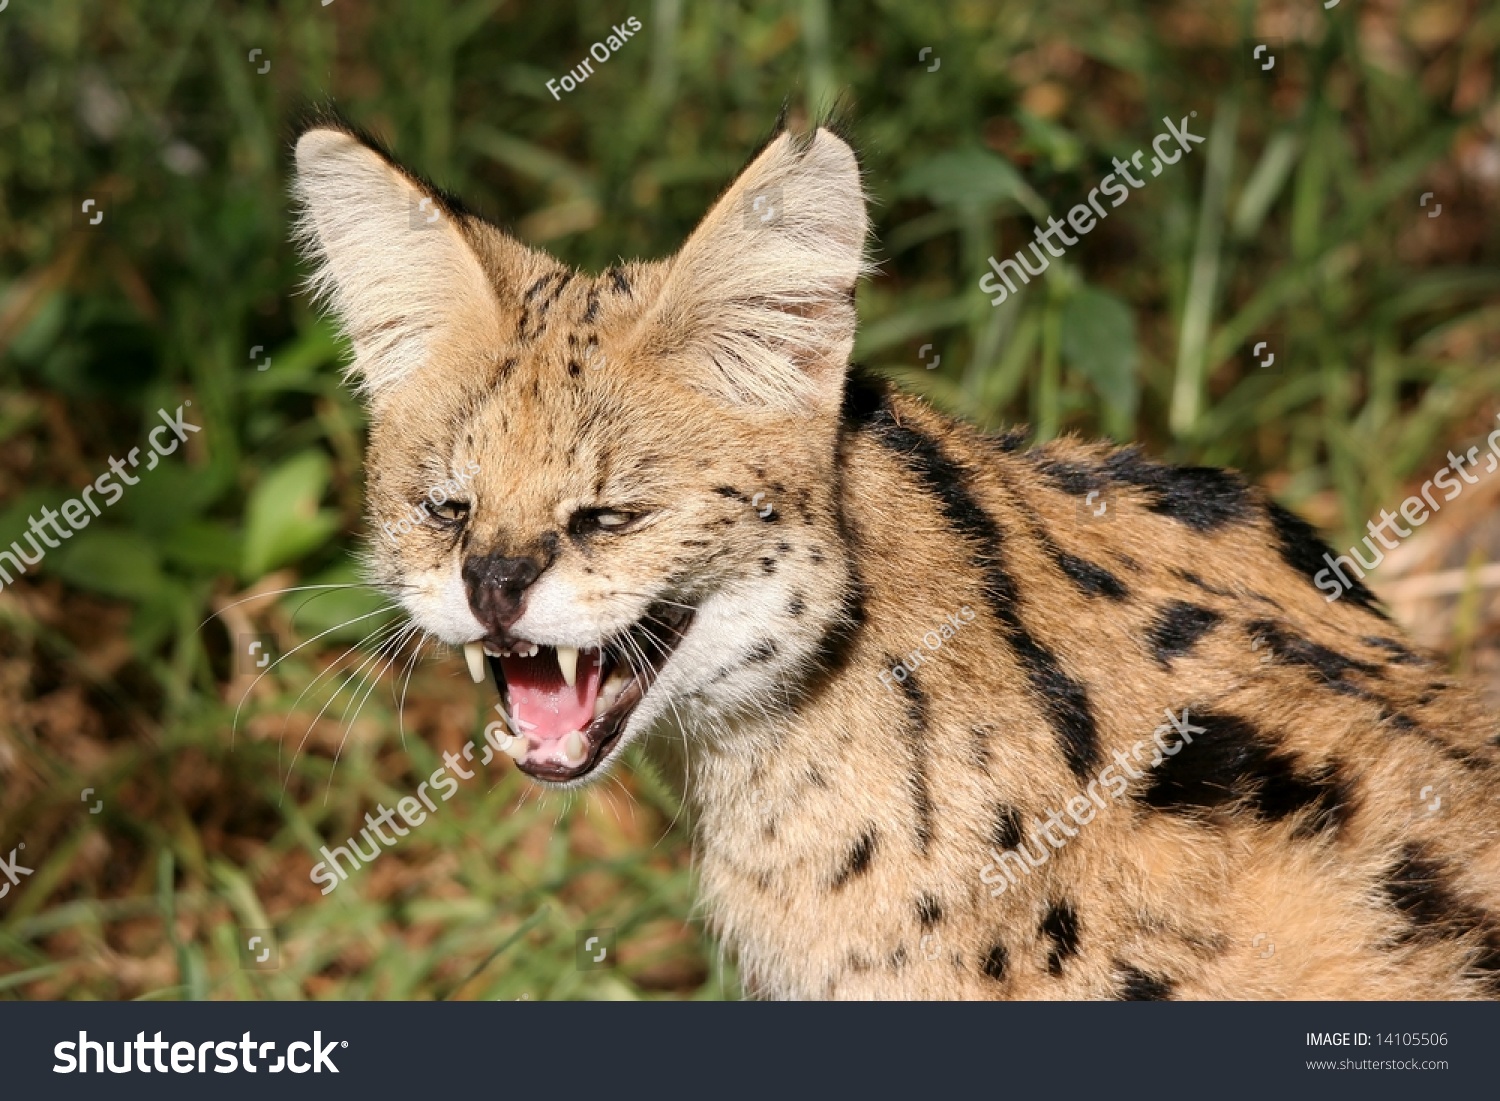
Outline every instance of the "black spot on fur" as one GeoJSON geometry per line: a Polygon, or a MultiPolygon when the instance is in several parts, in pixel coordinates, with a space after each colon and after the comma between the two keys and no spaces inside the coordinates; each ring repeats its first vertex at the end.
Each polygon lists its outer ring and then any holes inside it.
{"type": "Polygon", "coordinates": [[[1127,448],[1108,457],[1102,465],[1114,481],[1143,489],[1149,500],[1149,510],[1177,521],[1196,531],[1206,532],[1246,518],[1251,514],[1251,500],[1246,486],[1240,479],[1227,471],[1208,467],[1175,467],[1149,462],[1134,448],[1127,448]]]}
{"type": "Polygon", "coordinates": [[[846,374],[840,412],[841,428],[847,432],[855,432],[870,426],[874,419],[884,408],[889,389],[883,381],[869,374],[859,365],[852,365],[846,374]]]}
{"type": "MultiPolygon", "coordinates": [[[[1277,535],[1280,556],[1289,567],[1315,585],[1314,577],[1329,569],[1325,555],[1333,559],[1333,553],[1311,525],[1294,513],[1273,501],[1266,504],[1268,516],[1277,535]]],[[[1352,585],[1344,590],[1344,598],[1385,619],[1384,613],[1379,609],[1375,596],[1358,578],[1351,578],[1352,585]]]]}
{"type": "Polygon", "coordinates": [[[1083,496],[1102,487],[1103,479],[1098,470],[1067,461],[1051,458],[1044,451],[1027,452],[1026,457],[1031,460],[1037,471],[1058,489],[1072,496],[1083,496]]]}
{"type": "Polygon", "coordinates": [[[1003,453],[1013,453],[1023,449],[1030,434],[1028,429],[1024,426],[1014,426],[996,435],[987,435],[985,438],[990,445],[1003,453]]]}
{"type": "Polygon", "coordinates": [[[1341,772],[1331,763],[1310,771],[1300,772],[1293,757],[1276,750],[1264,735],[1249,722],[1239,717],[1187,710],[1186,733],[1167,737],[1193,740],[1157,766],[1140,801],[1153,808],[1168,813],[1195,814],[1218,809],[1243,800],[1264,821],[1279,821],[1304,813],[1300,836],[1341,828],[1352,812],[1355,798],[1341,772]]]}
{"type": "Polygon", "coordinates": [[[1384,650],[1391,655],[1390,660],[1392,664],[1400,664],[1413,665],[1425,664],[1424,659],[1394,639],[1375,636],[1370,636],[1362,639],[1365,644],[1372,647],[1384,650]]]}
{"type": "Polygon", "coordinates": [[[759,560],[764,574],[770,575],[775,573],[777,568],[777,562],[775,558],[767,556],[759,560]]]}
{"type": "Polygon", "coordinates": [[[910,426],[898,424],[886,409],[872,417],[877,440],[905,464],[930,496],[935,498],[946,521],[970,543],[973,567],[982,575],[985,597],[1003,637],[1029,679],[1035,701],[1045,711],[1071,771],[1082,780],[1090,776],[1100,757],[1098,736],[1085,685],[1065,673],[1055,654],[1031,634],[1022,620],[1020,591],[1003,562],[1001,532],[993,519],[979,505],[968,490],[968,470],[949,458],[934,439],[910,426]]]}
{"type": "Polygon", "coordinates": [[[1399,711],[1393,712],[1383,709],[1379,717],[1381,722],[1388,722],[1397,729],[1404,732],[1412,732],[1420,729],[1419,724],[1409,716],[1399,711]]]}
{"type": "Polygon", "coordinates": [[[536,339],[545,327],[546,316],[570,281],[574,278],[575,273],[566,269],[558,268],[538,278],[524,294],[521,314],[517,325],[520,343],[528,343],[536,339]]]}
{"type": "Polygon", "coordinates": [[[788,605],[788,612],[791,617],[796,618],[800,617],[805,613],[806,607],[805,599],[801,593],[795,593],[788,605]]]}
{"type": "Polygon", "coordinates": [[[934,812],[929,789],[926,738],[928,724],[927,699],[917,682],[917,675],[913,673],[899,683],[906,702],[907,720],[904,731],[912,758],[909,781],[916,818],[916,834],[919,852],[926,854],[932,841],[934,812]]]}
{"type": "Polygon", "coordinates": [[[835,877],[832,885],[833,889],[839,889],[846,885],[849,880],[868,871],[877,842],[877,834],[872,827],[857,839],[849,853],[843,866],[835,877]]]}
{"type": "Polygon", "coordinates": [[[970,762],[976,770],[983,774],[988,774],[991,760],[990,741],[994,733],[994,728],[988,724],[978,724],[971,727],[969,733],[970,762]]]}
{"type": "Polygon", "coordinates": [[[586,302],[586,307],[581,319],[581,323],[589,324],[596,320],[599,307],[599,290],[596,284],[589,290],[586,302]]]}
{"type": "Polygon", "coordinates": [[[1020,845],[1022,837],[1022,824],[1019,811],[1013,806],[1001,805],[996,810],[996,817],[992,836],[995,843],[1001,850],[1015,849],[1020,845]]]}
{"type": "Polygon", "coordinates": [[[1008,963],[1008,954],[1003,944],[997,942],[989,949],[981,963],[981,970],[988,977],[998,982],[1005,980],[1008,963]]]}
{"type": "Polygon", "coordinates": [[[1106,569],[1057,548],[1050,548],[1051,556],[1058,567],[1076,586],[1084,595],[1092,597],[1105,597],[1119,602],[1127,598],[1128,591],[1115,575],[1106,569]]]}
{"type": "Polygon", "coordinates": [[[765,663],[773,659],[778,654],[778,646],[774,640],[761,639],[746,653],[745,660],[747,664],[765,663]]]}
{"type": "Polygon", "coordinates": [[[908,960],[908,954],[905,945],[899,945],[889,958],[888,966],[895,971],[903,970],[908,960]]]}
{"type": "Polygon", "coordinates": [[[1374,698],[1367,689],[1349,679],[1351,674],[1357,673],[1378,679],[1382,672],[1379,666],[1343,656],[1328,648],[1291,632],[1279,624],[1268,620],[1258,620],[1247,624],[1248,631],[1266,641],[1274,659],[1308,669],[1319,683],[1338,693],[1364,699],[1374,698]]]}
{"type": "Polygon", "coordinates": [[[573,378],[577,378],[581,376],[582,372],[582,366],[578,363],[576,359],[570,359],[567,366],[569,376],[573,378]]]}
{"type": "Polygon", "coordinates": [[[1174,984],[1171,980],[1151,975],[1132,966],[1121,964],[1117,960],[1116,967],[1120,972],[1122,984],[1117,996],[1117,1000],[1133,1001],[1154,1001],[1171,1000],[1173,996],[1174,984]]]}
{"type": "Polygon", "coordinates": [[[537,299],[552,283],[563,277],[563,269],[554,269],[547,272],[535,280],[523,294],[523,303],[530,303],[537,299]]]}
{"type": "Polygon", "coordinates": [[[1500,995],[1500,921],[1479,907],[1459,897],[1444,866],[1430,856],[1420,844],[1410,843],[1403,848],[1396,862],[1387,872],[1383,887],[1393,906],[1404,915],[1412,927],[1411,936],[1439,940],[1468,939],[1477,949],[1471,965],[1495,995],[1500,995]]]}
{"type": "Polygon", "coordinates": [[[623,272],[619,268],[611,267],[607,272],[615,292],[631,296],[632,292],[630,284],[623,272]]]}
{"type": "Polygon", "coordinates": [[[1155,658],[1164,667],[1169,667],[1173,659],[1191,651],[1198,641],[1221,620],[1221,616],[1213,610],[1182,601],[1169,603],[1161,610],[1151,626],[1149,640],[1155,658]]]}
{"type": "Polygon", "coordinates": [[[866,623],[864,582],[853,567],[839,598],[839,608],[820,638],[814,652],[814,662],[825,679],[834,675],[846,667],[852,655],[853,642],[866,623]]]}
{"type": "Polygon", "coordinates": [[[923,929],[931,929],[942,920],[943,912],[940,904],[936,898],[929,894],[925,894],[917,900],[916,906],[919,923],[923,929]]]}
{"type": "Polygon", "coordinates": [[[716,486],[713,490],[714,493],[724,497],[748,504],[749,500],[741,491],[733,487],[727,486],[716,486]]]}
{"type": "Polygon", "coordinates": [[[1055,976],[1061,975],[1064,963],[1079,952],[1079,925],[1076,912],[1068,901],[1061,901],[1050,906],[1040,926],[1040,933],[1051,942],[1048,960],[1048,973],[1055,976]]]}
{"type": "Polygon", "coordinates": [[[1237,594],[1231,590],[1213,585],[1205,581],[1192,571],[1180,570],[1174,570],[1175,575],[1198,588],[1217,596],[1229,598],[1235,598],[1237,594]]]}

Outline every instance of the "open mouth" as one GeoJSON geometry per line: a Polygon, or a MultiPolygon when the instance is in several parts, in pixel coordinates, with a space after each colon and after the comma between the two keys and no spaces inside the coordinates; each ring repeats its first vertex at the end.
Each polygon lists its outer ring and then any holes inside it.
{"type": "Polygon", "coordinates": [[[517,639],[468,643],[464,649],[474,680],[483,680],[482,656],[488,660],[511,734],[501,748],[515,759],[519,768],[534,778],[552,782],[573,781],[588,775],[609,756],[626,724],[691,624],[693,611],[672,606],[652,606],[639,623],[598,648],[555,647],[517,639]]]}

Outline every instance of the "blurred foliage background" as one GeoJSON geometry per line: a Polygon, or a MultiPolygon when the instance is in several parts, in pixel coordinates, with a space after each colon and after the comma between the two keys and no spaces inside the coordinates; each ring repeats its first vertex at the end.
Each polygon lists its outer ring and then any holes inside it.
{"type": "MultiPolygon", "coordinates": [[[[535,3],[531,2],[11,0],[0,27],[0,547],[145,441],[160,408],[185,410],[202,431],[0,596],[0,850],[34,871],[0,898],[0,996],[43,998],[714,998],[738,996],[737,980],[695,917],[686,830],[673,795],[640,767],[572,799],[541,794],[508,768],[486,768],[422,827],[325,898],[307,876],[319,846],[355,834],[366,813],[403,796],[482,729],[488,703],[453,656],[401,643],[398,619],[358,582],[363,412],[339,384],[340,346],[298,289],[303,272],[287,241],[289,148],[298,112],[327,101],[386,141],[402,159],[522,238],[585,268],[671,252],[769,128],[783,101],[803,120],[845,95],[867,173],[881,273],[862,288],[859,360],[985,426],[1027,421],[1040,439],[1066,431],[1107,434],[1175,459],[1244,468],[1345,546],[1378,514],[1492,429],[1500,406],[1500,103],[1495,80],[1500,7],[1462,0],[1247,3],[1045,0],[535,3]],[[1020,294],[995,309],[977,286],[988,257],[1014,254],[1048,213],[1061,217],[1122,160],[1189,111],[1206,142],[1146,185],[1020,294]],[[630,15],[644,28],[560,101],[545,89],[630,15]],[[616,967],[576,969],[578,930],[615,929],[616,967]],[[269,930],[280,950],[275,971],[242,967],[244,930],[269,930]],[[1278,58],[1270,71],[1249,59],[1259,42],[1278,58]],[[1262,369],[1250,349],[1264,339],[1277,361],[1262,369]]],[[[1500,476],[1470,489],[1382,566],[1374,585],[1417,636],[1493,686],[1500,681],[1500,476]]]]}

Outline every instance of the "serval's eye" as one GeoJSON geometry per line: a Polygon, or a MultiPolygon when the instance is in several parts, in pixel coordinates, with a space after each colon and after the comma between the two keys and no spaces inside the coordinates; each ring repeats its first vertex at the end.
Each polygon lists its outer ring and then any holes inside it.
{"type": "Polygon", "coordinates": [[[638,521],[642,514],[620,510],[601,508],[584,508],[573,513],[568,523],[569,533],[574,536],[585,536],[597,533],[616,533],[626,530],[638,521]]]}
{"type": "Polygon", "coordinates": [[[424,499],[422,507],[430,518],[440,526],[449,527],[460,526],[466,519],[470,509],[469,503],[460,501],[445,501],[441,504],[435,503],[428,499],[424,499]]]}

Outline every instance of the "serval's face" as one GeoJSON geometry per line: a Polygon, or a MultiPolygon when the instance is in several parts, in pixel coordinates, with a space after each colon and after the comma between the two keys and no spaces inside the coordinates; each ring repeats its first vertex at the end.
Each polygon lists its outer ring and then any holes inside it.
{"type": "Polygon", "coordinates": [[[537,779],[566,784],[589,777],[660,720],[673,717],[686,735],[783,692],[837,626],[847,569],[838,555],[834,445],[840,393],[853,331],[852,288],[860,269],[865,220],[857,173],[848,147],[824,130],[801,145],[782,135],[754,161],[673,260],[580,275],[429,195],[422,184],[343,129],[313,129],[297,145],[304,235],[319,263],[317,282],[347,330],[357,356],[350,372],[371,401],[373,420],[368,466],[373,573],[429,635],[465,649],[471,673],[482,681],[487,654],[511,730],[496,742],[537,779]]]}

